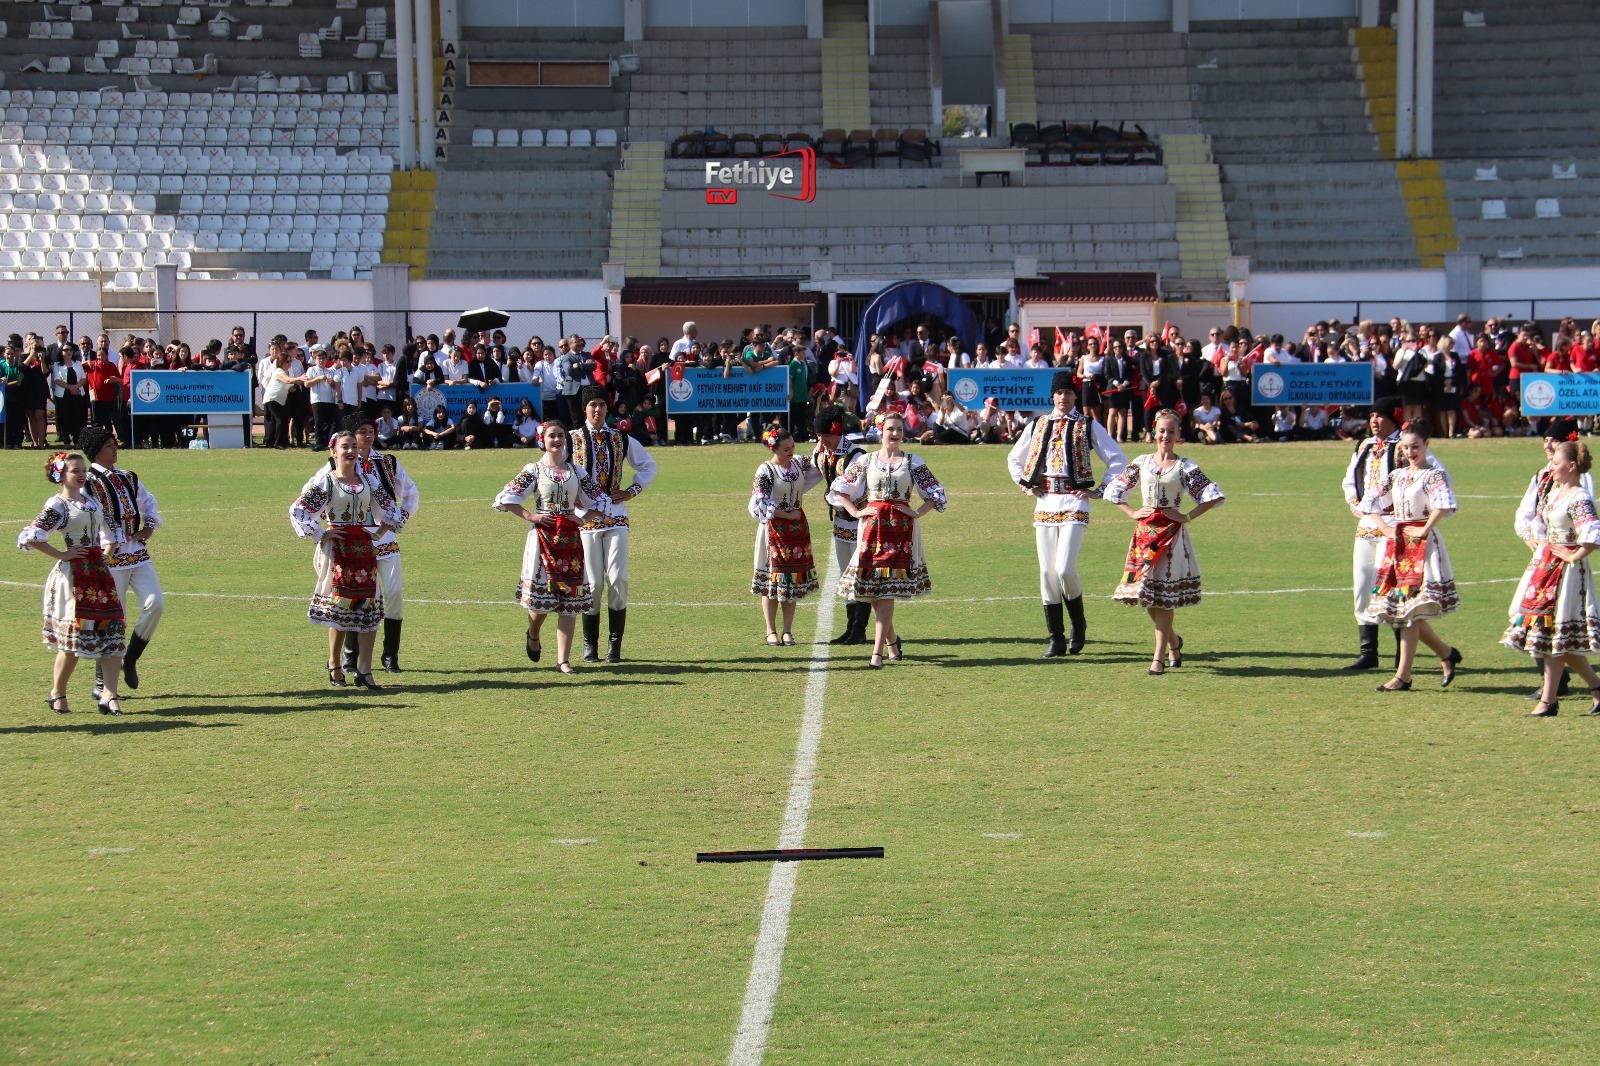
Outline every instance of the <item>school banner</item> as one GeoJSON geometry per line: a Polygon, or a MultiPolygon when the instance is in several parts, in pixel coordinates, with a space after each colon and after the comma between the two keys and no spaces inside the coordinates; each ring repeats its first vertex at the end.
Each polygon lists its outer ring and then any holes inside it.
{"type": "Polygon", "coordinates": [[[251,374],[238,371],[152,371],[134,370],[131,379],[131,412],[134,417],[171,414],[208,415],[248,415],[253,412],[251,374]]]}
{"type": "Polygon", "coordinates": [[[1336,363],[1258,364],[1252,368],[1252,404],[1256,406],[1335,405],[1367,406],[1374,401],[1374,365],[1366,362],[1336,363]]]}
{"type": "Polygon", "coordinates": [[[480,389],[477,385],[459,384],[437,385],[425,390],[423,386],[413,384],[410,395],[417,402],[419,417],[425,421],[431,417],[433,409],[442,402],[452,423],[458,422],[463,417],[467,402],[476,400],[480,415],[486,410],[488,399],[497,398],[501,401],[503,411],[509,416],[514,416],[524,399],[530,400],[535,412],[542,412],[540,384],[528,382],[507,383],[499,382],[480,389]]]}
{"type": "Polygon", "coordinates": [[[1520,376],[1522,413],[1529,418],[1556,416],[1576,416],[1600,414],[1600,373],[1570,373],[1566,374],[1526,373],[1520,376]]]}
{"type": "Polygon", "coordinates": [[[947,372],[949,390],[963,407],[977,409],[989,397],[994,397],[1000,409],[1041,411],[1052,408],[1051,381],[1057,370],[1052,368],[1038,369],[1016,368],[987,368],[983,369],[952,369],[947,372]]]}
{"type": "Polygon", "coordinates": [[[681,377],[672,378],[667,385],[668,414],[771,412],[788,411],[790,379],[788,366],[778,365],[752,374],[737,366],[726,379],[721,370],[685,368],[681,377]]]}

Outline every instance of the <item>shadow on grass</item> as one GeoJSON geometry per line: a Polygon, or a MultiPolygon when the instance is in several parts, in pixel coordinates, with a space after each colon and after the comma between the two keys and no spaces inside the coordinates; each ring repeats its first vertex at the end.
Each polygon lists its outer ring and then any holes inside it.
{"type": "Polygon", "coordinates": [[[45,724],[0,728],[0,735],[83,733],[94,735],[126,733],[146,733],[188,728],[231,728],[236,726],[232,723],[203,723],[177,720],[141,721],[119,720],[107,717],[103,720],[69,724],[45,724]]]}

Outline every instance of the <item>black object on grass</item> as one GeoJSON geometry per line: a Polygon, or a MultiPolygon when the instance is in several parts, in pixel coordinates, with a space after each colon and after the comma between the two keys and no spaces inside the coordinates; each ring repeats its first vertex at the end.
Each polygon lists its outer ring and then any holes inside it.
{"type": "Polygon", "coordinates": [[[809,860],[884,858],[884,848],[880,846],[848,848],[798,848],[708,852],[696,853],[696,863],[713,862],[729,863],[742,862],[784,862],[809,860]]]}

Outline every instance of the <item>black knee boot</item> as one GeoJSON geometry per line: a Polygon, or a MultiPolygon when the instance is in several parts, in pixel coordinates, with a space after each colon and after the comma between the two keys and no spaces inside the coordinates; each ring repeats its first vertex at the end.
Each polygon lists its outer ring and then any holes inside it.
{"type": "Polygon", "coordinates": [[[608,610],[609,638],[606,659],[608,663],[622,663],[621,649],[626,619],[626,609],[620,610],[608,610]]]}
{"type": "Polygon", "coordinates": [[[147,645],[147,641],[136,635],[132,635],[128,642],[123,661],[123,672],[124,680],[130,690],[137,690],[139,686],[139,679],[137,671],[137,663],[147,645]]]}
{"type": "Polygon", "coordinates": [[[381,665],[388,673],[400,673],[401,669],[398,660],[398,653],[400,645],[403,620],[385,618],[384,625],[381,665]]]}
{"type": "Polygon", "coordinates": [[[853,625],[849,631],[849,638],[842,643],[851,646],[857,646],[867,643],[866,630],[872,618],[873,611],[872,604],[868,602],[855,602],[847,606],[853,608],[855,613],[853,625]]]}
{"type": "Polygon", "coordinates": [[[582,661],[588,663],[596,663],[600,661],[598,649],[600,618],[598,613],[582,615],[583,644],[582,661]]]}
{"type": "Polygon", "coordinates": [[[858,613],[856,609],[859,605],[853,601],[845,601],[844,607],[846,620],[843,632],[831,640],[829,644],[838,645],[846,645],[851,643],[855,630],[858,613]]]}
{"type": "Polygon", "coordinates": [[[359,651],[359,635],[353,631],[349,631],[344,634],[343,647],[343,658],[342,665],[345,672],[354,672],[358,669],[359,651]]]}
{"type": "Polygon", "coordinates": [[[1068,650],[1069,654],[1076,655],[1081,652],[1086,642],[1086,618],[1083,606],[1083,600],[1081,596],[1066,599],[1064,603],[1065,609],[1071,623],[1071,635],[1068,650]]]}
{"type": "Polygon", "coordinates": [[[1378,653],[1378,626],[1374,624],[1359,624],[1358,628],[1359,642],[1359,653],[1357,658],[1348,664],[1342,669],[1352,671],[1377,668],[1380,664],[1378,653]]]}
{"type": "Polygon", "coordinates": [[[1067,651],[1067,642],[1065,628],[1063,603],[1047,603],[1042,606],[1047,623],[1048,643],[1041,657],[1046,659],[1064,656],[1067,651]]]}

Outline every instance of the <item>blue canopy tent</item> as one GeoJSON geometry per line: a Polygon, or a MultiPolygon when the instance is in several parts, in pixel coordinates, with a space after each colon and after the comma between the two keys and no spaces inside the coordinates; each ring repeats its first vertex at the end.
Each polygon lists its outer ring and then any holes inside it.
{"type": "MultiPolygon", "coordinates": [[[[864,384],[866,379],[866,361],[870,337],[896,322],[917,315],[928,315],[941,321],[958,335],[969,352],[973,352],[982,340],[982,323],[958,294],[939,284],[921,280],[912,280],[894,284],[880,291],[865,308],[857,334],[855,353],[859,378],[864,384]]],[[[859,399],[863,408],[870,397],[863,391],[859,399]]]]}

